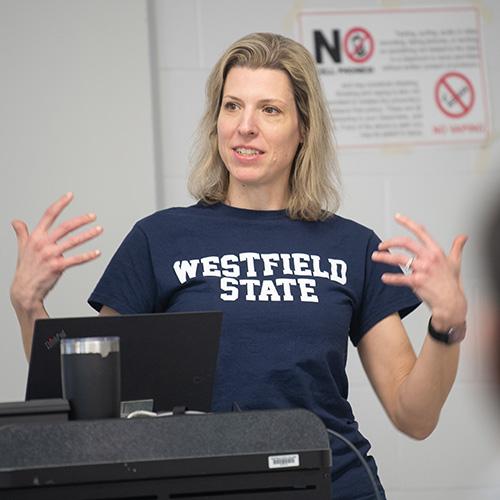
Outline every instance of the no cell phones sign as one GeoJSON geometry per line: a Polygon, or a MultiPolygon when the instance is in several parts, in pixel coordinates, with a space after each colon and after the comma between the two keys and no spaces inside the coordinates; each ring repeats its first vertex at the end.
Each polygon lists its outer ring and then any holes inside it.
{"type": "Polygon", "coordinates": [[[489,139],[491,126],[482,40],[481,10],[468,6],[441,7],[322,10],[304,9],[298,13],[298,37],[314,55],[320,77],[335,120],[337,142],[340,147],[361,148],[391,145],[470,144],[483,144],[489,139]]]}
{"type": "Polygon", "coordinates": [[[362,63],[367,61],[372,56],[374,49],[374,41],[372,36],[366,29],[359,27],[349,29],[344,38],[344,49],[346,54],[351,61],[357,63],[362,63]]]}

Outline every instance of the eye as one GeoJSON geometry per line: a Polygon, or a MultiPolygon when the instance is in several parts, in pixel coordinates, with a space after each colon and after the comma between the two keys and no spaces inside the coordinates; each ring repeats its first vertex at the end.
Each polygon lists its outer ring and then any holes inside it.
{"type": "Polygon", "coordinates": [[[234,102],[230,101],[226,101],[228,102],[224,103],[224,109],[228,110],[229,111],[233,111],[238,109],[238,105],[234,102]]]}
{"type": "Polygon", "coordinates": [[[263,109],[263,110],[266,114],[275,115],[281,113],[281,111],[277,108],[273,106],[265,106],[263,109]]]}

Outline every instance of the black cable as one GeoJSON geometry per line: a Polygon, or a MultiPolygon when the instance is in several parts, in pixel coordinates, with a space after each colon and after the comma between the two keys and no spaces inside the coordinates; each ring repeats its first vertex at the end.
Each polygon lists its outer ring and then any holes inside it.
{"type": "Polygon", "coordinates": [[[368,475],[374,491],[377,500],[382,500],[375,478],[371,469],[357,448],[346,438],[342,435],[326,427],[327,432],[340,439],[352,449],[364,467],[368,475]]]}

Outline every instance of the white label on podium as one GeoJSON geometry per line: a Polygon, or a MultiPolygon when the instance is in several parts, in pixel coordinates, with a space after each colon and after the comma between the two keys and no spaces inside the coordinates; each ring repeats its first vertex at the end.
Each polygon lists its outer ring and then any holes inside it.
{"type": "Polygon", "coordinates": [[[270,469],[292,467],[297,467],[300,465],[299,458],[299,454],[291,454],[287,455],[268,456],[268,465],[270,469]]]}

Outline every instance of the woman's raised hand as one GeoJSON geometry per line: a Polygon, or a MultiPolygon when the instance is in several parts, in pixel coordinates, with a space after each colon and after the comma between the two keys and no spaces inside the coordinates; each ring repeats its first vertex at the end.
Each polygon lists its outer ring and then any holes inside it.
{"type": "Polygon", "coordinates": [[[391,285],[410,287],[431,309],[435,326],[443,325],[442,330],[464,323],[467,309],[467,303],[461,282],[460,275],[462,252],[467,239],[465,235],[456,236],[448,255],[444,252],[430,235],[424,227],[407,217],[397,214],[396,221],[413,233],[414,237],[398,237],[386,240],[379,245],[378,252],[374,252],[372,259],[376,261],[399,266],[406,270],[406,274],[392,273],[386,273],[381,277],[384,282],[391,285]],[[396,251],[401,248],[410,253],[411,257],[404,253],[396,251]],[[389,250],[397,250],[390,254],[389,250]]]}
{"type": "Polygon", "coordinates": [[[97,217],[91,213],[70,219],[53,228],[54,223],[57,218],[73,198],[72,193],[68,193],[48,207],[35,228],[30,234],[26,223],[20,220],[13,220],[12,225],[16,233],[18,246],[18,256],[16,270],[10,291],[12,303],[17,313],[29,314],[43,307],[43,302],[46,296],[66,269],[93,260],[99,256],[100,252],[96,250],[66,257],[64,253],[96,237],[102,233],[102,228],[98,226],[88,229],[82,233],[63,238],[78,229],[94,221],[97,217]]]}

